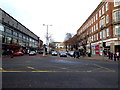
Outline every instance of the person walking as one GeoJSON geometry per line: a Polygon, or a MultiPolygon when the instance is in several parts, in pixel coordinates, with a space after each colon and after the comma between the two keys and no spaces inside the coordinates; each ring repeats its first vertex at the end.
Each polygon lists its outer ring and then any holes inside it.
{"type": "Polygon", "coordinates": [[[116,52],[116,55],[118,62],[120,57],[119,55],[119,52],[116,52]]]}
{"type": "Polygon", "coordinates": [[[110,59],[113,60],[113,53],[111,51],[110,55],[110,59]]]}
{"type": "Polygon", "coordinates": [[[14,56],[14,51],[12,50],[10,50],[10,55],[12,59],[14,56]]]}
{"type": "Polygon", "coordinates": [[[76,55],[76,51],[74,51],[73,56],[75,59],[76,55]]]}
{"type": "Polygon", "coordinates": [[[79,60],[80,54],[79,50],[78,49],[76,53],[76,58],[78,58],[79,60]]]}
{"type": "Polygon", "coordinates": [[[116,61],[117,56],[115,52],[114,55],[114,61],[116,61]]]}

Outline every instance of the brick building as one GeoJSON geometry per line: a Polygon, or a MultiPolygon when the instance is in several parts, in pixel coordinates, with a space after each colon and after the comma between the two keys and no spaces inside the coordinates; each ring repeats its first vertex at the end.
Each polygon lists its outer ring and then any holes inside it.
{"type": "Polygon", "coordinates": [[[103,53],[103,49],[106,53],[109,50],[114,53],[117,51],[119,51],[120,53],[120,47],[119,49],[120,45],[120,0],[103,0],[92,13],[88,18],[77,31],[77,39],[76,39],[78,43],[78,49],[83,49],[87,52],[90,52],[95,55],[102,55],[103,53]]]}

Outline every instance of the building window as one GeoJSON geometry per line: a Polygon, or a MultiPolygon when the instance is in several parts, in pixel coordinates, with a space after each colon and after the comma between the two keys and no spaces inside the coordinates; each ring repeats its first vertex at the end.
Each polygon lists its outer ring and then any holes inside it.
{"type": "Polygon", "coordinates": [[[93,26],[92,28],[92,34],[93,32],[93,26]]]}
{"type": "Polygon", "coordinates": [[[104,13],[104,5],[102,8],[102,16],[104,13]]]}
{"type": "Polygon", "coordinates": [[[1,23],[0,26],[0,31],[4,31],[4,27],[1,23]]]}
{"type": "Polygon", "coordinates": [[[2,43],[6,43],[6,40],[4,35],[2,35],[2,43]]]}
{"type": "Polygon", "coordinates": [[[109,15],[107,15],[106,18],[106,24],[109,23],[109,15]]]}
{"type": "Polygon", "coordinates": [[[96,25],[96,30],[98,30],[98,22],[96,25]]]}
{"type": "Polygon", "coordinates": [[[107,35],[105,36],[109,37],[109,28],[106,29],[106,33],[107,35]]]}
{"type": "Polygon", "coordinates": [[[101,17],[101,8],[99,11],[99,17],[101,17]]]}
{"type": "Polygon", "coordinates": [[[8,29],[7,28],[5,32],[10,33],[8,34],[12,34],[12,30],[8,29]]]}
{"type": "Polygon", "coordinates": [[[119,22],[120,20],[120,10],[116,10],[118,11],[114,11],[113,14],[113,22],[119,22]]]}
{"type": "Polygon", "coordinates": [[[19,38],[22,38],[22,34],[20,32],[19,34],[19,38]]]}
{"type": "Polygon", "coordinates": [[[94,32],[96,29],[94,24],[94,26],[94,32]]]}
{"type": "Polygon", "coordinates": [[[96,35],[98,41],[98,32],[96,35]]]}
{"type": "Polygon", "coordinates": [[[92,17],[92,25],[94,21],[92,17]]]}
{"type": "Polygon", "coordinates": [[[106,4],[106,11],[108,11],[109,10],[108,1],[106,4]]]}
{"type": "Polygon", "coordinates": [[[26,40],[26,38],[27,37],[23,36],[23,39],[26,40]]]}
{"type": "Polygon", "coordinates": [[[115,32],[115,35],[120,35],[120,25],[116,25],[114,28],[115,32]]]}
{"type": "Polygon", "coordinates": [[[106,30],[103,30],[103,37],[105,40],[106,36],[106,30]]]}
{"type": "Polygon", "coordinates": [[[6,43],[11,44],[12,38],[10,37],[6,37],[6,43]]]}
{"type": "Polygon", "coordinates": [[[101,29],[101,19],[99,22],[99,26],[101,29]]]}
{"type": "Polygon", "coordinates": [[[18,33],[14,31],[13,34],[13,35],[17,37],[18,35],[18,33]]]}
{"type": "Polygon", "coordinates": [[[2,22],[4,22],[4,18],[2,18],[2,22]]]}
{"type": "Polygon", "coordinates": [[[98,14],[96,14],[96,21],[98,18],[98,14]]]}
{"type": "Polygon", "coordinates": [[[114,4],[115,8],[116,6],[120,6],[120,0],[114,0],[114,4]]]}
{"type": "Polygon", "coordinates": [[[100,33],[100,39],[102,39],[103,35],[102,34],[102,30],[100,33]]]}
{"type": "Polygon", "coordinates": [[[92,40],[96,41],[96,35],[94,35],[94,39],[92,40]]]}
{"type": "Polygon", "coordinates": [[[94,22],[96,21],[95,18],[96,19],[94,15],[94,22]]]}
{"type": "Polygon", "coordinates": [[[13,39],[12,42],[13,44],[17,43],[17,39],[13,39]]]}
{"type": "Polygon", "coordinates": [[[105,25],[105,19],[104,15],[101,19],[101,27],[103,28],[105,25]]]}

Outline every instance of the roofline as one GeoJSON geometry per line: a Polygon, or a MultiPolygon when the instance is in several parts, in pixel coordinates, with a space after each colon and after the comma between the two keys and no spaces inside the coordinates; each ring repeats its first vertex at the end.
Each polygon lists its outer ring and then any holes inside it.
{"type": "Polygon", "coordinates": [[[22,24],[16,19],[12,17],[12,16],[2,9],[0,7],[0,10],[7,14],[9,16],[14,20],[21,25],[26,29],[39,38],[41,38],[35,34],[22,24]]]}

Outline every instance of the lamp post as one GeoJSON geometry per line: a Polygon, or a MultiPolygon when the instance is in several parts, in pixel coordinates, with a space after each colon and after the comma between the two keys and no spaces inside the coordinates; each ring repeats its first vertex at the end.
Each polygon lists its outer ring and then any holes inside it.
{"type": "Polygon", "coordinates": [[[47,26],[46,39],[46,44],[48,53],[49,51],[49,40],[48,31],[48,27],[53,25],[43,24],[43,26],[47,26]]]}

